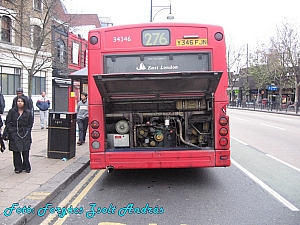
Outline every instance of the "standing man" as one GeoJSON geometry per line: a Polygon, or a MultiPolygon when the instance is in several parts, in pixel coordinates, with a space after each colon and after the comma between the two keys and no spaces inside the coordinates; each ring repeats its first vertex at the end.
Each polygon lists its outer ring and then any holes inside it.
{"type": "Polygon", "coordinates": [[[34,120],[34,113],[33,102],[31,98],[27,96],[25,96],[23,92],[23,88],[17,88],[16,92],[17,96],[13,99],[12,108],[17,107],[17,100],[19,96],[24,96],[26,101],[25,106],[27,110],[28,108],[31,112],[31,113],[34,120]]]}
{"type": "Polygon", "coordinates": [[[83,145],[81,144],[85,143],[86,133],[88,125],[88,105],[87,94],[86,92],[82,92],[81,95],[81,101],[78,102],[77,109],[77,121],[79,132],[79,139],[77,143],[77,145],[83,145]]]}
{"type": "Polygon", "coordinates": [[[48,110],[50,106],[50,100],[46,98],[46,94],[47,93],[43,92],[41,94],[41,99],[40,99],[36,102],[36,106],[39,108],[40,112],[40,119],[41,129],[44,129],[46,123],[46,128],[48,128],[48,116],[49,110],[48,110]]]}

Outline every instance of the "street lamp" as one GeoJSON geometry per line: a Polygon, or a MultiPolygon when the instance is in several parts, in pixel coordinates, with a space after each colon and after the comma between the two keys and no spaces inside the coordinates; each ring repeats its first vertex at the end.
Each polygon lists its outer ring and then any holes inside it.
{"type": "Polygon", "coordinates": [[[153,22],[157,14],[161,11],[167,9],[171,10],[170,11],[169,16],[168,14],[167,19],[171,20],[174,19],[174,15],[172,15],[171,8],[171,0],[170,1],[170,5],[168,6],[153,6],[152,1],[153,0],[151,0],[151,4],[150,17],[150,22],[153,22]],[[161,9],[157,11],[154,15],[154,17],[152,12],[154,7],[158,7],[161,8],[161,9]]]}

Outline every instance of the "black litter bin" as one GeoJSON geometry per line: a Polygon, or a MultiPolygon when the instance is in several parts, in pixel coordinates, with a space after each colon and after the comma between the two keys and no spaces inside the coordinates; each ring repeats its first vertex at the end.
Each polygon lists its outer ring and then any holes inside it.
{"type": "Polygon", "coordinates": [[[48,147],[47,154],[48,158],[62,159],[63,158],[69,159],[75,157],[76,143],[76,113],[64,112],[50,112],[49,115],[48,138],[48,147]]]}

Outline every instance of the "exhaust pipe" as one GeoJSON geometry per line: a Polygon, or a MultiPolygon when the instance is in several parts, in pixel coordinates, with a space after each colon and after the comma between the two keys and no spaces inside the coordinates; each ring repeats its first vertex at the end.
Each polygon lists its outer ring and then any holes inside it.
{"type": "Polygon", "coordinates": [[[183,143],[192,147],[195,147],[200,149],[200,147],[189,142],[183,139],[182,132],[182,124],[180,120],[178,119],[176,119],[177,122],[179,126],[179,135],[180,139],[183,143]]]}
{"type": "Polygon", "coordinates": [[[112,173],[114,171],[114,167],[112,166],[107,166],[107,169],[108,173],[112,173]]]}

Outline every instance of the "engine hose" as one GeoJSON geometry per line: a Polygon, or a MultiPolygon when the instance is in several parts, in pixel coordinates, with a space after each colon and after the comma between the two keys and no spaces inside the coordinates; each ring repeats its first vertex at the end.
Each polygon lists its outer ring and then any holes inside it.
{"type": "Polygon", "coordinates": [[[176,120],[179,126],[179,132],[180,140],[187,145],[198,148],[200,148],[200,147],[184,140],[182,136],[182,125],[181,121],[177,118],[176,120]]]}

